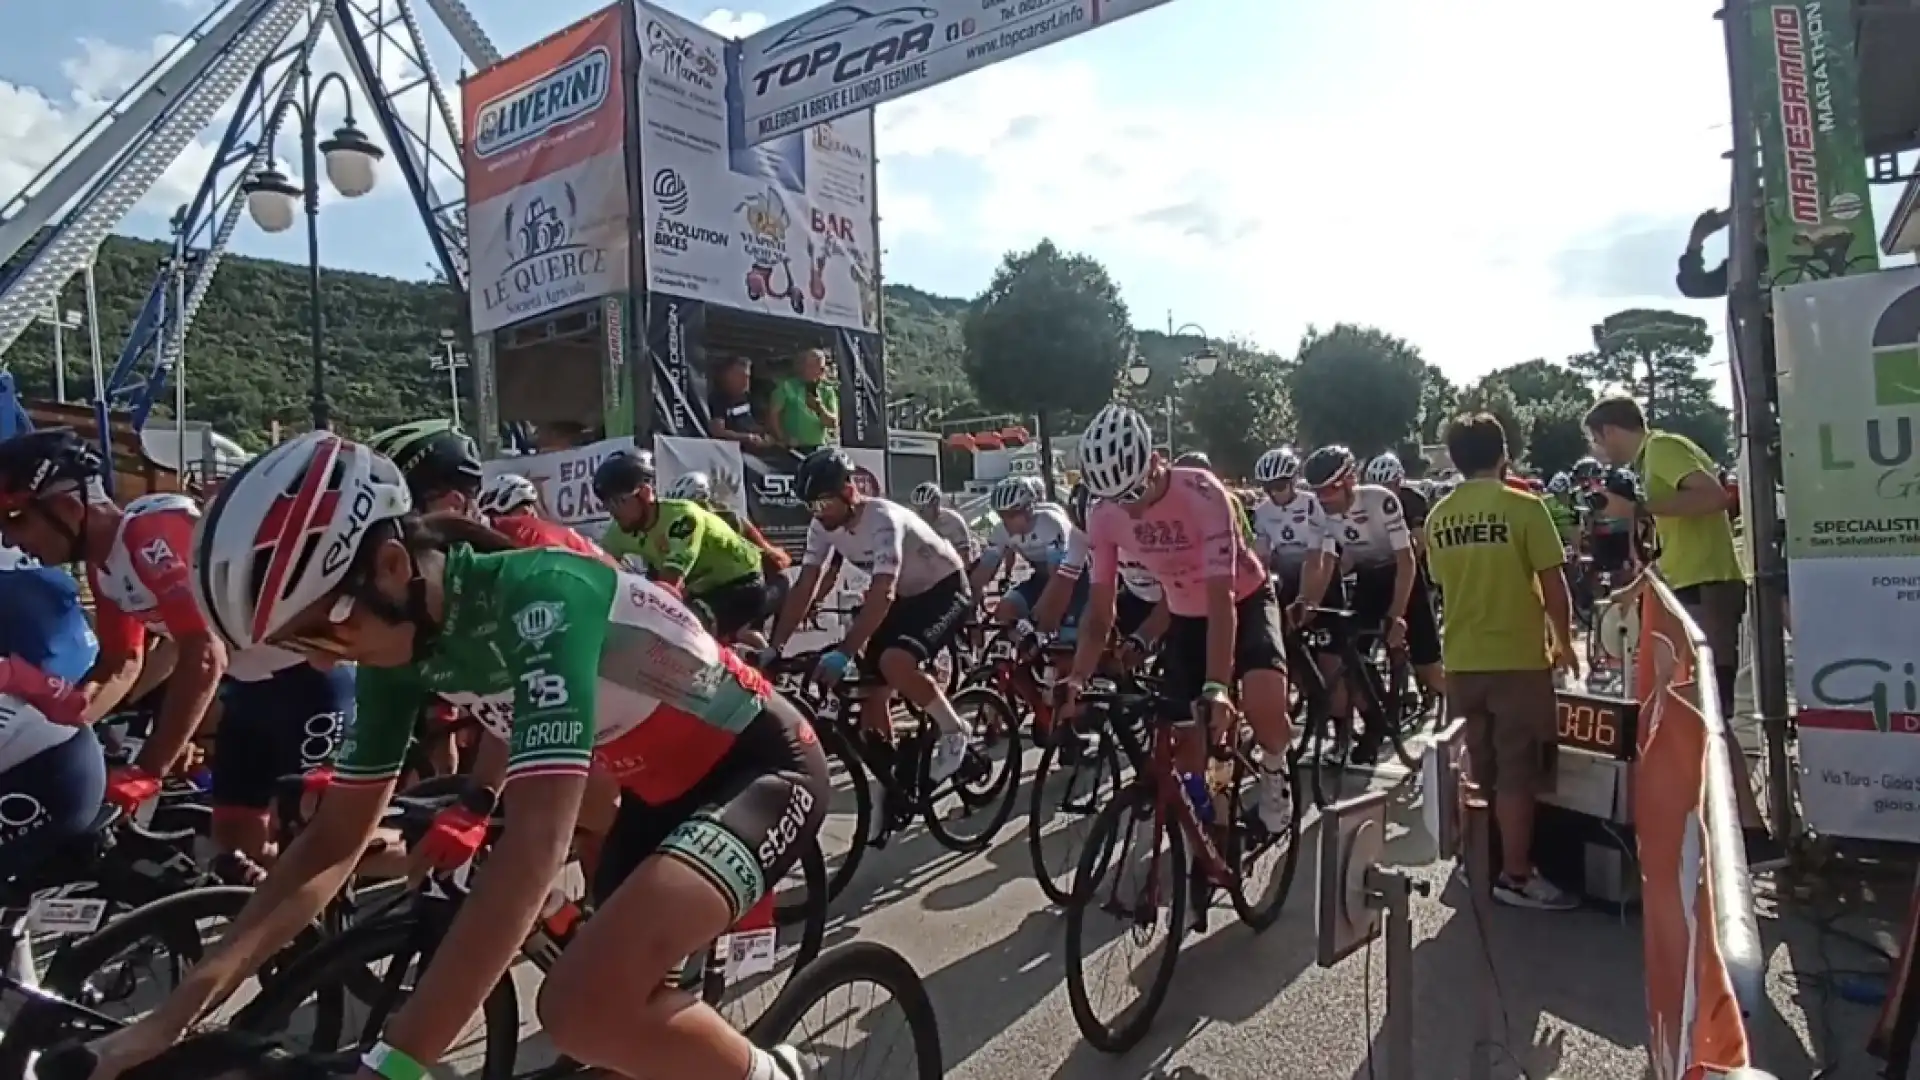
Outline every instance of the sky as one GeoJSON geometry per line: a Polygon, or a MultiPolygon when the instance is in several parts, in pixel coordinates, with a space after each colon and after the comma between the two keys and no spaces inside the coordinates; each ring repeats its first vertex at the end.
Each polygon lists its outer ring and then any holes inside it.
{"type": "MultiPolygon", "coordinates": [[[[1418,0],[1177,0],[1135,17],[880,107],[876,126],[884,278],[941,295],[974,296],[1005,254],[1046,239],[1099,258],[1115,276],[1139,326],[1167,329],[1170,323],[1289,352],[1309,324],[1368,323],[1408,339],[1458,383],[1537,356],[1556,360],[1591,346],[1590,326],[1619,308],[1652,306],[1692,312],[1722,330],[1723,304],[1684,301],[1673,289],[1674,262],[1696,213],[1726,201],[1727,84],[1716,0],[1619,0],[1605,5],[1476,0],[1470,10],[1418,0]]],[[[0,202],[12,195],[212,7],[211,0],[67,0],[14,6],[0,49],[0,202]]],[[[324,264],[411,278],[427,277],[433,255],[398,171],[389,168],[371,196],[332,200],[319,219],[324,264]]],[[[588,0],[468,0],[471,12],[503,52],[514,52],[602,5],[588,0]]],[[[183,155],[121,231],[164,237],[168,216],[198,184],[214,153],[217,125],[183,155]]],[[[697,0],[667,0],[665,7],[738,37],[813,5],[789,0],[723,9],[697,0]]],[[[271,237],[244,223],[229,248],[244,254],[305,261],[300,231],[271,237]]],[[[451,79],[463,66],[457,49],[420,2],[436,66],[451,79]]],[[[1899,191],[1877,188],[1876,213],[1883,223],[1899,191]]],[[[1717,346],[1712,372],[1727,397],[1724,347],[1717,346]]],[[[327,41],[317,66],[337,68],[340,50],[327,41]]],[[[417,91],[401,108],[424,116],[427,98],[417,91]]]]}

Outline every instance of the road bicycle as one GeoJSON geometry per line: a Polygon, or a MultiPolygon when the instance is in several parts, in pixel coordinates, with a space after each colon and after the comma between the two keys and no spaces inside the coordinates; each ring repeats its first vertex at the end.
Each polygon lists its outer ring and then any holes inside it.
{"type": "Polygon", "coordinates": [[[1101,809],[1082,850],[1067,911],[1067,984],[1074,1021],[1091,1046],[1107,1053],[1123,1053],[1144,1038],[1171,985],[1180,948],[1189,930],[1204,931],[1215,894],[1224,891],[1240,920],[1257,933],[1274,925],[1285,902],[1297,864],[1301,815],[1296,811],[1284,835],[1270,834],[1247,797],[1261,775],[1261,753],[1244,722],[1234,724],[1222,743],[1211,737],[1193,703],[1177,701],[1154,689],[1143,692],[1088,691],[1081,697],[1083,708],[1106,713],[1100,720],[1135,766],[1135,778],[1101,809]],[[1088,924],[1095,914],[1115,915],[1125,927],[1115,938],[1145,941],[1164,929],[1161,955],[1155,961],[1127,963],[1122,981],[1130,991],[1144,974],[1145,993],[1110,1017],[1101,1016],[1090,998],[1087,951],[1115,939],[1097,935],[1088,924]],[[1180,737],[1200,737],[1209,734],[1208,798],[1198,804],[1189,796],[1177,763],[1176,746],[1180,737]],[[1118,872],[1110,886],[1102,884],[1110,868],[1121,872],[1140,861],[1150,870],[1147,883],[1124,889],[1118,872]],[[1280,859],[1265,890],[1250,887],[1256,862],[1271,852],[1280,859]],[[1147,731],[1151,746],[1139,746],[1135,731],[1147,731]],[[1138,854],[1130,854],[1136,834],[1146,841],[1138,854]],[[1169,869],[1168,881],[1159,881],[1159,869],[1169,869]]]}
{"type": "MultiPolygon", "coordinates": [[[[1354,625],[1355,613],[1344,609],[1314,606],[1307,610],[1317,618],[1335,620],[1345,625],[1337,655],[1351,710],[1359,713],[1365,730],[1376,734],[1409,771],[1419,767],[1414,739],[1431,705],[1413,682],[1411,669],[1401,651],[1385,648],[1383,627],[1354,625]]],[[[1290,669],[1296,691],[1294,765],[1304,768],[1316,807],[1323,809],[1342,798],[1346,766],[1354,741],[1348,718],[1332,715],[1332,691],[1316,662],[1332,639],[1332,628],[1310,624],[1289,629],[1285,637],[1290,669]]]]}

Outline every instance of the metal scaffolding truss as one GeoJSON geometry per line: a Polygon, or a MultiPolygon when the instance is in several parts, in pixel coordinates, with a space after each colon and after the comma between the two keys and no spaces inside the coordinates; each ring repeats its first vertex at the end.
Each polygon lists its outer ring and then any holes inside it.
{"type": "MultiPolygon", "coordinates": [[[[6,351],[96,257],[100,246],[187,148],[218,124],[219,142],[209,170],[193,196],[175,215],[173,251],[160,267],[94,407],[104,434],[110,408],[128,407],[138,429],[161,391],[245,209],[244,181],[271,162],[289,110],[329,33],[421,215],[439,268],[453,288],[466,291],[467,240],[457,105],[427,46],[423,16],[440,27],[473,69],[491,66],[502,58],[461,0],[223,0],[20,191],[0,206],[0,263],[13,266],[0,280],[0,369],[6,351]]],[[[0,377],[0,399],[11,398],[10,381],[0,377]]],[[[0,415],[13,415],[16,403],[0,400],[0,415]]]]}

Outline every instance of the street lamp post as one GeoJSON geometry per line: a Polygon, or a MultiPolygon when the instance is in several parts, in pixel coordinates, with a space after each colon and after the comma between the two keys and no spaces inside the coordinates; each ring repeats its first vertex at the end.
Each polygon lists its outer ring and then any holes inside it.
{"type": "Polygon", "coordinates": [[[317,222],[319,208],[318,157],[324,155],[327,181],[344,198],[358,198],[371,192],[377,180],[376,166],[385,154],[354,123],[351,92],[340,73],[329,73],[315,82],[309,69],[302,68],[300,97],[287,103],[299,119],[300,129],[302,183],[298,185],[271,164],[241,185],[250,215],[263,232],[280,233],[293,227],[296,200],[303,200],[307,224],[308,278],[310,311],[311,415],[314,430],[330,428],[330,408],[326,392],[323,350],[323,315],[317,222]],[[346,105],[345,122],[326,141],[319,141],[316,126],[319,101],[330,85],[338,85],[346,105]]]}
{"type": "Polygon", "coordinates": [[[79,329],[83,324],[82,314],[78,310],[61,308],[56,298],[48,312],[36,316],[35,321],[50,326],[53,331],[56,402],[63,404],[67,402],[67,391],[64,340],[66,331],[79,329]]]}
{"type": "Polygon", "coordinates": [[[460,428],[460,393],[457,372],[469,366],[466,354],[455,350],[456,333],[451,330],[442,330],[440,336],[440,353],[431,359],[432,370],[447,372],[451,406],[451,420],[455,428],[460,428]]]}
{"type": "MultiPolygon", "coordinates": [[[[1189,329],[1197,331],[1203,343],[1200,349],[1183,359],[1183,364],[1190,366],[1201,378],[1209,378],[1217,371],[1221,355],[1210,343],[1210,337],[1199,324],[1188,323],[1175,328],[1169,312],[1168,335],[1170,339],[1189,329]]],[[[1129,366],[1126,373],[1129,382],[1136,388],[1145,388],[1152,378],[1152,368],[1136,355],[1134,363],[1129,366]]],[[[1163,396],[1162,403],[1167,426],[1167,453],[1170,458],[1174,452],[1174,410],[1175,396],[1171,389],[1163,396]]]]}

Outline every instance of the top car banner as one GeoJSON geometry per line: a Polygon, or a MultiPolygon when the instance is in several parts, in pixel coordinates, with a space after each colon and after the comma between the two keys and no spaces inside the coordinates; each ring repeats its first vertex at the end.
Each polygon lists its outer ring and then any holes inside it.
{"type": "Polygon", "coordinates": [[[486,333],[590,298],[623,293],[628,285],[629,229],[621,13],[616,6],[597,13],[467,79],[462,86],[465,171],[469,236],[471,322],[474,333],[486,333]]]}
{"type": "Polygon", "coordinates": [[[942,0],[905,4],[882,0],[829,3],[756,33],[728,51],[733,115],[744,121],[743,141],[755,144],[903,96],[1163,4],[1168,0],[942,0]]]}

